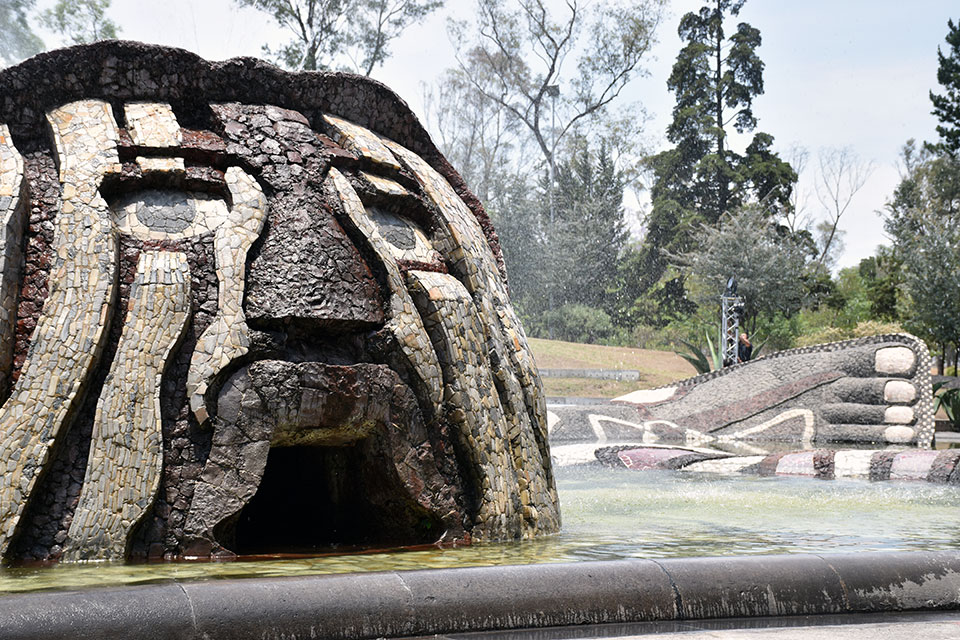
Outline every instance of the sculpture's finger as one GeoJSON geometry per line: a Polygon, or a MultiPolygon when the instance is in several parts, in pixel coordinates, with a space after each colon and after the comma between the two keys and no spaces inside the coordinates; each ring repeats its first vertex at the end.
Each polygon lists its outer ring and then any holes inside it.
{"type": "Polygon", "coordinates": [[[909,380],[880,378],[841,378],[832,384],[830,391],[837,402],[847,402],[863,404],[889,405],[912,404],[917,401],[919,394],[915,384],[909,380]]]}
{"type": "Polygon", "coordinates": [[[892,406],[849,403],[838,403],[836,404],[824,404],[820,409],[821,416],[830,424],[913,424],[916,418],[914,409],[909,406],[892,406]]]}
{"type": "Polygon", "coordinates": [[[824,425],[818,428],[814,443],[819,444],[842,443],[872,443],[907,444],[913,442],[917,436],[917,430],[915,425],[899,424],[846,424],[838,423],[824,425]]]}

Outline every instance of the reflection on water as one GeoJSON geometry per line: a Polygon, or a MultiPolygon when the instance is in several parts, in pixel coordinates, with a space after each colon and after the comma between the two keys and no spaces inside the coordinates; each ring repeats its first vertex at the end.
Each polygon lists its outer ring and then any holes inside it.
{"type": "Polygon", "coordinates": [[[960,488],[928,484],[843,480],[821,481],[807,478],[699,475],[694,473],[637,472],[592,466],[557,469],[564,524],[560,534],[536,541],[358,555],[211,563],[170,563],[132,566],[104,563],[33,568],[0,568],[0,592],[209,578],[266,577],[368,571],[654,557],[888,550],[939,550],[960,548],[960,488]]]}

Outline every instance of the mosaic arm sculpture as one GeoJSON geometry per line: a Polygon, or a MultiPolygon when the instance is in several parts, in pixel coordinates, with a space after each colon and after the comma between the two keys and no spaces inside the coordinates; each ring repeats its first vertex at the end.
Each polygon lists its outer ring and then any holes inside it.
{"type": "Polygon", "coordinates": [[[571,409],[555,408],[551,417],[551,436],[554,442],[579,440],[602,444],[608,441],[683,443],[724,448],[741,453],[764,453],[769,444],[809,447],[844,443],[931,446],[934,427],[929,351],[921,340],[906,334],[894,334],[789,350],[656,389],[636,391],[616,399],[613,405],[571,409]]]}
{"type": "Polygon", "coordinates": [[[548,447],[544,397],[522,329],[510,304],[497,239],[481,207],[400,100],[375,81],[338,74],[287,74],[254,59],[211,64],[183,51],[116,42],[52,52],[0,73],[0,208],[3,249],[0,312],[0,556],[76,560],[314,550],[328,545],[413,544],[522,538],[559,530],[559,513],[548,447]]]}

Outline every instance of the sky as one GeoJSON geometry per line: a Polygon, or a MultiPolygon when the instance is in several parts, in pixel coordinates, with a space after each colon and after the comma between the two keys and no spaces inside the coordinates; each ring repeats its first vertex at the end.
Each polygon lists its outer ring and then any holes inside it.
{"type": "MultiPolygon", "coordinates": [[[[808,150],[810,158],[798,184],[801,203],[814,220],[822,215],[814,190],[816,157],[820,149],[850,147],[862,161],[872,163],[872,173],[840,221],[846,245],[836,267],[853,266],[887,242],[883,232],[882,208],[899,181],[898,152],[908,138],[935,141],[936,120],[930,113],[929,90],[937,90],[937,45],[944,45],[948,18],[960,19],[958,0],[802,0],[748,0],[739,17],[760,30],[764,42],[758,52],[765,65],[765,93],[753,102],[760,130],[775,136],[775,148],[783,155],[796,145],[808,150]]],[[[110,15],[121,27],[120,37],[186,48],[212,60],[259,54],[262,43],[280,44],[287,37],[266,15],[251,9],[238,9],[231,0],[113,0],[110,15]]],[[[467,0],[448,0],[445,8],[409,30],[393,45],[393,56],[372,75],[394,89],[423,120],[422,87],[455,63],[446,31],[446,19],[468,17],[473,4],[467,0]]],[[[682,15],[703,5],[696,0],[674,0],[658,33],[658,41],[645,65],[649,74],[633,81],[621,94],[625,103],[640,102],[651,117],[645,132],[652,151],[669,147],[663,133],[670,121],[673,98],[665,84],[681,44],[675,30],[682,15]]],[[[644,192],[627,200],[628,206],[642,213],[649,202],[644,192]]],[[[54,35],[38,30],[50,45],[57,43],[54,35]]],[[[38,9],[52,5],[54,0],[39,0],[38,9]]]]}

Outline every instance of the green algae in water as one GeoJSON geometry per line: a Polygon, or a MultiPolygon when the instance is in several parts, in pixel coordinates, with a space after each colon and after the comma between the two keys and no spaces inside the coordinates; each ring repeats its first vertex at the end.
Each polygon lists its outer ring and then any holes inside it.
{"type": "Polygon", "coordinates": [[[560,534],[532,541],[484,544],[467,547],[301,558],[202,563],[184,562],[138,565],[91,563],[48,567],[0,569],[0,593],[203,579],[297,576],[354,572],[620,559],[787,553],[960,549],[960,488],[919,482],[871,482],[859,480],[822,481],[809,478],[730,476],[658,471],[640,472],[590,466],[559,468],[557,474],[564,526],[560,534]]]}

